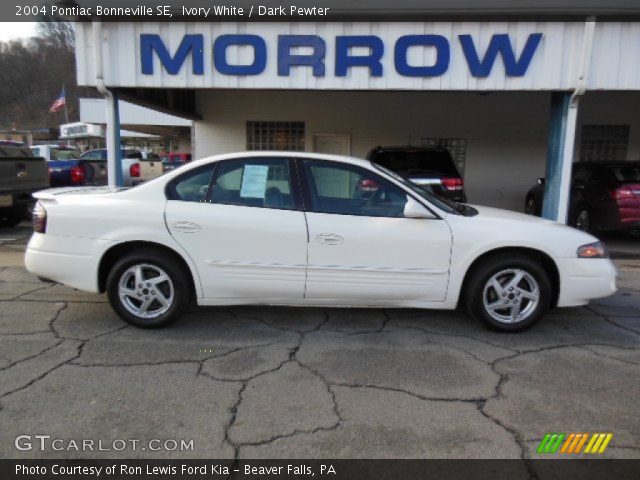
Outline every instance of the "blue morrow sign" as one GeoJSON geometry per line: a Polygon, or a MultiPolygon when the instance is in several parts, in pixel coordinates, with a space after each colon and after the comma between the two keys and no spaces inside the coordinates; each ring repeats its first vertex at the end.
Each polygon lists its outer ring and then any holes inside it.
{"type": "MultiPolygon", "coordinates": [[[[407,77],[439,77],[447,72],[452,58],[450,40],[442,35],[430,34],[400,36],[391,47],[384,44],[383,38],[373,35],[337,36],[333,39],[335,43],[335,53],[332,70],[335,77],[346,77],[351,68],[365,68],[369,70],[371,77],[381,77],[385,74],[381,60],[387,48],[392,48],[395,69],[398,74],[407,77]],[[429,65],[410,65],[407,52],[414,47],[435,48],[435,61],[429,65]],[[368,48],[368,54],[353,54],[352,48],[368,48]]],[[[484,52],[479,52],[472,36],[467,34],[457,35],[470,75],[480,78],[488,77],[498,57],[502,58],[506,75],[510,77],[524,77],[543,37],[542,33],[530,33],[521,52],[515,52],[509,34],[494,34],[484,52]]],[[[264,38],[255,34],[227,34],[216,37],[212,44],[213,69],[222,75],[237,76],[250,76],[259,75],[265,71],[270,50],[264,38]],[[227,58],[227,49],[233,46],[247,46],[253,50],[253,61],[249,64],[231,64],[227,58]]],[[[154,75],[154,55],[158,58],[165,71],[173,76],[178,74],[190,55],[193,75],[204,75],[205,37],[201,34],[185,34],[175,52],[170,52],[159,34],[140,34],[141,71],[145,75],[154,75]]],[[[276,48],[278,76],[288,77],[293,68],[303,67],[310,68],[315,77],[327,76],[326,40],[317,35],[278,35],[276,48]],[[294,53],[299,47],[305,47],[310,53],[302,54],[294,53]]]]}

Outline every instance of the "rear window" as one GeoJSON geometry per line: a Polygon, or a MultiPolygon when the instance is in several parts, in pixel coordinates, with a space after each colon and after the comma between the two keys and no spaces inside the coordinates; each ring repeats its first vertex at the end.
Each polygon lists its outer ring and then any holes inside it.
{"type": "Polygon", "coordinates": [[[384,167],[397,172],[408,172],[413,170],[422,172],[431,171],[447,175],[460,176],[449,153],[445,151],[385,151],[374,154],[372,161],[384,167]]]}
{"type": "Polygon", "coordinates": [[[32,157],[34,156],[31,150],[27,147],[22,147],[0,146],[0,157],[32,157]]]}
{"type": "Polygon", "coordinates": [[[136,150],[121,150],[121,158],[127,158],[129,159],[134,158],[141,159],[144,157],[143,156],[141,152],[136,150]]]}
{"type": "Polygon", "coordinates": [[[610,166],[609,169],[613,174],[618,182],[640,182],[640,165],[630,165],[628,166],[610,166]]]}
{"type": "Polygon", "coordinates": [[[78,159],[80,155],[78,151],[73,149],[68,149],[50,148],[50,160],[71,160],[78,159]]]}

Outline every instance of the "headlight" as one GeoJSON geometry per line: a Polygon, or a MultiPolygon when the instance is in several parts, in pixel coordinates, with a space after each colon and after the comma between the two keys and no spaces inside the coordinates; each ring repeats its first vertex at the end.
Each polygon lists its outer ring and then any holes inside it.
{"type": "Polygon", "coordinates": [[[580,258],[608,258],[609,255],[606,246],[601,242],[596,242],[587,244],[580,246],[577,250],[577,256],[580,258]]]}

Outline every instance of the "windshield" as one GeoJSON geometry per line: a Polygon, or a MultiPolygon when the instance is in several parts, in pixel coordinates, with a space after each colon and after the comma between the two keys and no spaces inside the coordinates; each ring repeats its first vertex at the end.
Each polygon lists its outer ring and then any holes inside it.
{"type": "Polygon", "coordinates": [[[609,168],[616,178],[617,182],[640,182],[640,166],[636,165],[630,165],[628,166],[613,166],[609,167],[609,168]]]}
{"type": "Polygon", "coordinates": [[[65,149],[51,148],[50,153],[50,160],[73,160],[79,158],[79,151],[72,149],[65,149]]]}
{"type": "Polygon", "coordinates": [[[385,167],[376,163],[372,162],[372,165],[379,170],[382,171],[404,185],[412,191],[438,208],[447,213],[456,214],[461,214],[461,207],[465,208],[463,205],[442,198],[437,196],[426,189],[409,181],[385,167]]]}

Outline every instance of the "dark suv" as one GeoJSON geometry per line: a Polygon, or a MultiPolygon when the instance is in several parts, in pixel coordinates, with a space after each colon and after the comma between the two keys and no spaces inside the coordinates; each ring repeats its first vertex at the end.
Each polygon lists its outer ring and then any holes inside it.
{"type": "Polygon", "coordinates": [[[430,190],[434,193],[448,199],[459,202],[466,202],[466,197],[464,191],[464,182],[448,150],[440,148],[404,146],[383,147],[379,146],[369,152],[367,159],[396,173],[412,182],[430,190]]]}
{"type": "MultiPolygon", "coordinates": [[[[568,223],[581,230],[593,233],[600,231],[629,231],[640,234],[640,162],[581,162],[573,165],[568,216],[568,223]]],[[[525,204],[526,213],[540,215],[542,210],[544,186],[544,179],[540,179],[537,185],[531,188],[527,194],[525,204]]]]}

